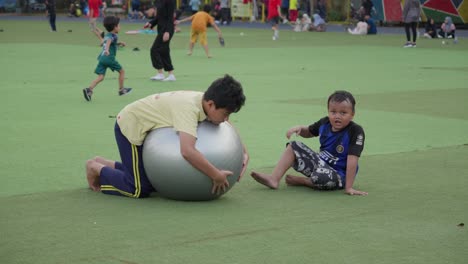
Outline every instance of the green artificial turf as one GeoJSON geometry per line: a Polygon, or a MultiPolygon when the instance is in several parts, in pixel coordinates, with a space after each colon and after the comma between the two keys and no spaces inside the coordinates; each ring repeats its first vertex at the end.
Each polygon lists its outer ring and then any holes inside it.
{"type": "MultiPolygon", "coordinates": [[[[209,45],[214,58],[208,60],[198,44],[191,57],[186,55],[190,29],[186,26],[174,37],[171,47],[177,81],[172,83],[152,82],[148,78],[155,75],[148,53],[155,35],[125,35],[124,31],[137,29],[142,25],[123,22],[120,40],[127,42],[127,47],[118,50],[117,58],[126,70],[126,85],[135,89],[123,98],[117,95],[117,74],[109,72],[105,80],[96,88],[92,102],[85,102],[81,92],[95,77],[96,58],[101,48],[84,21],[58,21],[58,33],[48,32],[47,21],[0,20],[0,82],[1,132],[0,151],[0,263],[334,263],[373,264],[377,263],[458,264],[467,262],[468,229],[457,225],[468,222],[468,161],[468,121],[465,114],[468,97],[468,40],[461,38],[458,44],[442,45],[440,40],[419,39],[416,49],[403,49],[404,35],[351,36],[344,33],[298,33],[282,30],[278,41],[272,41],[269,26],[262,29],[222,27],[227,47],[220,48],[213,30],[209,29],[209,45]],[[117,159],[119,155],[113,137],[113,118],[125,105],[149,94],[175,90],[205,90],[213,80],[228,72],[243,84],[247,98],[245,108],[231,117],[250,153],[250,163],[246,176],[219,200],[208,202],[177,202],[156,196],[140,200],[95,193],[87,189],[84,167],[86,160],[97,155],[117,159]],[[336,89],[346,89],[354,94],[357,100],[355,121],[365,127],[366,143],[355,188],[369,192],[367,197],[345,196],[342,191],[318,192],[303,188],[288,187],[282,182],[279,190],[274,191],[256,183],[248,174],[252,170],[270,172],[284,149],[286,129],[299,124],[309,124],[326,115],[326,98],[336,89]]],[[[306,143],[316,150],[318,139],[304,139],[306,143]]]]}

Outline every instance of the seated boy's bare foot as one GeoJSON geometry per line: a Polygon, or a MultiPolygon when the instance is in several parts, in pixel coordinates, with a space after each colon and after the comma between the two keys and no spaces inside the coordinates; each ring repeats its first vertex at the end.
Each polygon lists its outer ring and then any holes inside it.
{"type": "Polygon", "coordinates": [[[271,175],[260,173],[254,172],[253,170],[250,175],[258,182],[272,189],[277,189],[279,184],[279,183],[274,181],[271,177],[271,175]]]}
{"type": "Polygon", "coordinates": [[[311,184],[310,178],[295,176],[291,175],[287,175],[285,179],[286,184],[290,186],[304,186],[313,187],[312,182],[311,184]]]}

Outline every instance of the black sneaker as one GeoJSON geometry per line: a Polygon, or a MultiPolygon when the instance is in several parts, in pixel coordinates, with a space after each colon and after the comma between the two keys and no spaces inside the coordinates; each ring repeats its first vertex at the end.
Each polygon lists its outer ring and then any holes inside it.
{"type": "Polygon", "coordinates": [[[120,96],[124,95],[132,91],[132,88],[124,88],[120,90],[119,91],[118,93],[119,95],[120,96]]]}
{"type": "Polygon", "coordinates": [[[90,88],[84,88],[83,90],[83,94],[86,101],[91,101],[92,92],[90,88]]]}

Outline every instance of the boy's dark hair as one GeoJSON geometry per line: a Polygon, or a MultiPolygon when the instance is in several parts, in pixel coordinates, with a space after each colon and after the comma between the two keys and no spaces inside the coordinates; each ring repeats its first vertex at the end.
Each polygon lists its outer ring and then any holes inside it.
{"type": "Polygon", "coordinates": [[[105,28],[108,32],[110,32],[119,24],[120,20],[120,18],[113,16],[106,16],[104,19],[103,24],[105,28]]]}
{"type": "Polygon", "coordinates": [[[205,101],[212,100],[217,108],[226,108],[230,113],[234,113],[239,111],[244,104],[246,99],[241,84],[237,81],[230,75],[226,74],[225,76],[214,81],[206,91],[204,94],[203,98],[205,101]]]}
{"type": "Polygon", "coordinates": [[[344,101],[348,101],[352,104],[352,108],[353,114],[355,111],[355,105],[356,103],[354,98],[352,94],[349,92],[343,90],[335,91],[335,92],[329,96],[328,100],[327,107],[329,106],[330,102],[335,102],[340,103],[344,101]]]}
{"type": "Polygon", "coordinates": [[[203,10],[204,12],[209,13],[210,13],[211,9],[211,6],[209,4],[205,4],[207,5],[204,5],[203,10]]]}

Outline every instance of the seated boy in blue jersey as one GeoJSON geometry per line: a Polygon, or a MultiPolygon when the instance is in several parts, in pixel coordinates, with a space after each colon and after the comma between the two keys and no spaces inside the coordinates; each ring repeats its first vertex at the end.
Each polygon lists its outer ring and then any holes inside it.
{"type": "Polygon", "coordinates": [[[289,139],[294,134],[306,138],[319,136],[320,150],[317,154],[303,143],[298,141],[291,141],[287,146],[271,175],[252,171],[251,175],[256,181],[272,189],[277,189],[281,179],[289,168],[293,168],[308,178],[286,175],[286,183],[291,186],[306,186],[318,190],[330,190],[345,189],[345,193],[351,195],[368,195],[365,192],[353,189],[353,185],[358,169],[358,161],[364,146],[365,135],[362,127],[352,121],[355,113],[355,100],[351,93],[344,91],[337,91],[328,98],[328,117],[323,118],[308,126],[296,126],[289,129],[285,135],[289,139]]]}
{"type": "Polygon", "coordinates": [[[368,28],[367,33],[369,35],[373,35],[377,34],[377,27],[373,18],[372,18],[368,15],[367,14],[364,18],[365,22],[368,24],[368,28]]]}
{"type": "MultiPolygon", "coordinates": [[[[147,178],[144,168],[142,156],[143,143],[147,134],[152,130],[164,127],[171,127],[179,133],[181,154],[191,165],[209,177],[213,181],[212,193],[223,193],[229,185],[227,177],[233,173],[217,168],[206,159],[195,147],[198,123],[206,119],[215,124],[219,124],[228,120],[231,113],[238,112],[245,103],[245,98],[241,84],[229,75],[225,76],[214,81],[205,92],[191,91],[175,91],[151,95],[127,105],[117,116],[114,131],[122,162],[113,161],[100,157],[96,157],[87,161],[86,166],[87,179],[90,188],[95,191],[101,191],[106,194],[129,196],[135,198],[147,197],[155,190],[147,178]]],[[[242,176],[246,169],[249,157],[244,146],[244,162],[240,177],[242,176]]]]}

